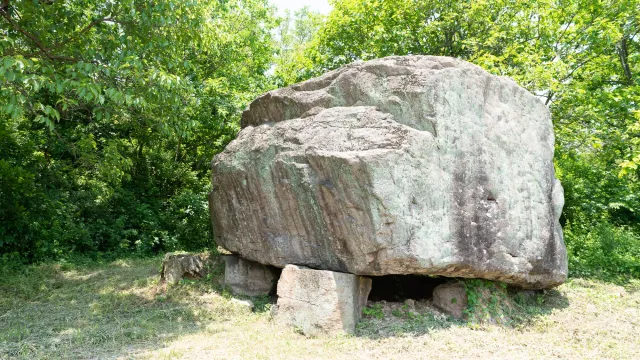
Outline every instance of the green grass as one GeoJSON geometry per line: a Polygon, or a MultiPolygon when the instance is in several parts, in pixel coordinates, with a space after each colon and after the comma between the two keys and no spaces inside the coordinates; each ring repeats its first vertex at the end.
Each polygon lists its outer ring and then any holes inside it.
{"type": "Polygon", "coordinates": [[[308,338],[270,321],[268,298],[253,298],[257,311],[250,314],[233,304],[231,295],[218,285],[221,272],[217,271],[208,280],[188,281],[166,288],[158,282],[161,258],[121,260],[106,264],[87,264],[79,266],[52,264],[0,270],[0,359],[267,359],[378,359],[527,358],[593,358],[634,359],[640,351],[640,341],[637,336],[640,327],[640,281],[632,280],[624,286],[595,280],[577,279],[539,296],[523,306],[519,321],[512,326],[474,325],[452,320],[427,308],[407,311],[406,307],[395,309],[378,307],[362,320],[355,335],[344,335],[308,338]]]}

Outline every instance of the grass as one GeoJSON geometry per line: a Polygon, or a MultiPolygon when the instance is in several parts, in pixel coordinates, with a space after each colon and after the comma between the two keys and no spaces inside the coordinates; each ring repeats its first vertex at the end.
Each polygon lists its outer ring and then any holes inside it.
{"type": "Polygon", "coordinates": [[[256,305],[256,312],[248,312],[233,304],[233,297],[217,284],[221,273],[217,270],[210,279],[188,281],[166,288],[159,283],[160,258],[116,261],[108,264],[74,266],[54,264],[27,267],[19,270],[0,269],[0,359],[351,359],[427,359],[494,358],[537,359],[560,358],[635,359],[640,351],[640,281],[634,280],[623,286],[595,280],[575,279],[536,298],[525,306],[520,320],[513,326],[473,325],[449,319],[429,309],[416,307],[416,311],[376,307],[360,322],[356,334],[306,338],[292,329],[282,327],[269,320],[269,304],[266,298],[251,299],[256,305]]]}

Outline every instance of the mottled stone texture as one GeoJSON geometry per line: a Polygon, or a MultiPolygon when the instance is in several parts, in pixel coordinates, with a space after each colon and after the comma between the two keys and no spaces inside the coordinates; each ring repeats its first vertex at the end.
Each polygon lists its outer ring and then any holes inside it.
{"type": "Polygon", "coordinates": [[[468,300],[465,287],[462,283],[450,283],[446,284],[442,284],[436,287],[433,292],[433,305],[435,306],[457,319],[461,319],[465,316],[464,311],[468,305],[468,300]]]}
{"type": "Polygon", "coordinates": [[[268,295],[275,287],[279,274],[279,269],[244,259],[234,255],[224,255],[225,267],[224,284],[229,287],[234,294],[238,295],[255,296],[268,295]]]}
{"type": "Polygon", "coordinates": [[[213,190],[210,196],[210,210],[218,244],[250,260],[282,267],[294,264],[361,275],[424,274],[492,279],[527,288],[543,288],[561,284],[567,276],[566,251],[558,219],[563,206],[563,189],[555,178],[553,165],[554,137],[549,111],[537,98],[508,78],[494,76],[470,63],[446,57],[410,56],[391,57],[349,65],[314,79],[268,93],[255,100],[242,116],[242,131],[213,162],[213,190]]]}
{"type": "Polygon", "coordinates": [[[277,288],[278,302],[277,300],[276,321],[299,328],[306,335],[333,334],[338,332],[353,333],[362,313],[362,309],[366,304],[368,295],[371,289],[371,279],[351,274],[322,270],[316,270],[294,265],[287,265],[283,270],[277,288]]]}
{"type": "Polygon", "coordinates": [[[178,283],[182,278],[195,279],[205,276],[207,272],[206,263],[200,255],[194,254],[183,254],[167,253],[164,258],[161,274],[161,280],[171,284],[178,283]]]}

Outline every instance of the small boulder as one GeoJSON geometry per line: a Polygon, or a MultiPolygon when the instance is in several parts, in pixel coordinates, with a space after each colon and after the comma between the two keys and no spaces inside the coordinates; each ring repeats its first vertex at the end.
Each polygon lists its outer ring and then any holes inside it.
{"type": "Polygon", "coordinates": [[[278,295],[276,321],[298,328],[306,335],[332,334],[338,332],[353,333],[362,313],[362,309],[366,304],[372,283],[371,279],[351,274],[322,270],[317,270],[295,265],[287,265],[282,272],[277,288],[278,295]]]}
{"type": "Polygon", "coordinates": [[[415,301],[412,299],[406,299],[404,302],[405,305],[411,309],[415,309],[415,301]]]}
{"type": "Polygon", "coordinates": [[[205,276],[207,272],[206,262],[200,254],[185,254],[167,253],[164,258],[161,276],[161,281],[173,284],[179,282],[182,278],[193,279],[197,279],[205,276]]]}
{"type": "Polygon", "coordinates": [[[442,284],[436,287],[433,292],[433,305],[457,319],[461,319],[465,317],[464,311],[467,307],[468,301],[465,286],[460,283],[448,283],[446,284],[442,284]]]}
{"type": "Polygon", "coordinates": [[[224,284],[230,288],[231,292],[237,295],[256,296],[268,295],[274,288],[278,278],[279,269],[241,258],[235,255],[224,255],[225,265],[225,269],[224,284]]]}

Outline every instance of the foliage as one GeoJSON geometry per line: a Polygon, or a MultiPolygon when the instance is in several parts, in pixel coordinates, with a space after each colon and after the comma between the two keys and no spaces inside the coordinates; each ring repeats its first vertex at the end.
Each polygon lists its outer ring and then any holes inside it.
{"type": "Polygon", "coordinates": [[[508,288],[505,283],[478,279],[460,279],[461,283],[464,285],[467,297],[467,307],[464,311],[468,323],[472,328],[476,328],[492,324],[516,328],[532,324],[536,317],[546,315],[558,308],[564,308],[568,306],[567,299],[556,290],[541,290],[537,291],[514,288],[508,288]]]}
{"type": "Polygon", "coordinates": [[[593,277],[621,282],[627,282],[630,277],[640,278],[640,235],[626,227],[617,227],[605,222],[592,227],[582,227],[574,225],[565,227],[566,234],[573,239],[568,245],[570,271],[573,276],[588,277],[593,277]]]}
{"type": "MultiPolygon", "coordinates": [[[[565,187],[566,204],[561,223],[571,229],[581,228],[586,230],[567,232],[566,240],[569,248],[575,248],[584,238],[579,235],[592,232],[604,223],[617,228],[613,236],[640,236],[639,161],[640,151],[640,2],[636,0],[498,0],[494,1],[476,0],[457,1],[447,0],[334,0],[334,8],[305,51],[306,60],[299,63],[310,74],[318,74],[356,60],[365,60],[392,55],[422,54],[458,57],[474,63],[497,75],[509,76],[536,95],[549,107],[554,121],[556,140],[557,175],[565,187]]],[[[630,266],[615,266],[619,274],[629,274],[630,266]]],[[[636,250],[627,253],[635,265],[639,260],[636,250]]],[[[604,265],[590,262],[591,266],[604,265]]]]}
{"type": "Polygon", "coordinates": [[[279,87],[287,86],[308,78],[311,76],[309,69],[313,65],[310,60],[305,56],[305,52],[311,44],[311,40],[324,21],[324,16],[311,10],[306,6],[291,13],[287,10],[277,30],[278,46],[278,55],[274,60],[274,78],[275,84],[279,87]]]}
{"type": "Polygon", "coordinates": [[[473,323],[496,322],[502,324],[508,323],[513,309],[513,306],[507,293],[505,283],[479,279],[467,279],[462,282],[464,286],[467,297],[467,307],[464,312],[469,321],[473,323]]]}
{"type": "Polygon", "coordinates": [[[211,246],[212,240],[206,202],[210,160],[237,132],[239,114],[248,101],[270,85],[264,74],[270,65],[274,44],[271,33],[275,25],[271,9],[264,0],[190,1],[165,0],[153,1],[24,1],[3,2],[0,24],[0,185],[0,256],[25,258],[30,261],[65,255],[69,253],[132,252],[148,253],[175,248],[193,249],[211,246]]]}
{"type": "Polygon", "coordinates": [[[363,315],[370,317],[372,317],[378,319],[382,319],[384,316],[381,304],[377,303],[371,306],[367,306],[363,307],[363,315]]]}

